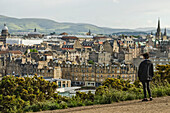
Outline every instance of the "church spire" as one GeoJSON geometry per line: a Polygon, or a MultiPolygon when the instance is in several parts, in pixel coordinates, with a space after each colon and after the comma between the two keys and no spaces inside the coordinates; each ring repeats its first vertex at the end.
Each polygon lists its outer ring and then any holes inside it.
{"type": "Polygon", "coordinates": [[[161,38],[161,33],[160,22],[160,18],[158,18],[158,25],[156,35],[157,40],[159,41],[161,38]]]}
{"type": "Polygon", "coordinates": [[[157,31],[161,31],[160,26],[160,18],[158,18],[158,26],[157,31]]]}
{"type": "Polygon", "coordinates": [[[160,36],[161,34],[160,22],[160,18],[158,18],[158,24],[157,31],[157,35],[160,36]]]}
{"type": "Polygon", "coordinates": [[[37,31],[35,27],[34,32],[36,32],[37,31]]]}
{"type": "Polygon", "coordinates": [[[91,35],[91,31],[90,28],[88,33],[90,34],[88,35],[91,35]]]}
{"type": "Polygon", "coordinates": [[[166,27],[164,31],[164,36],[167,36],[167,32],[166,27]]]}

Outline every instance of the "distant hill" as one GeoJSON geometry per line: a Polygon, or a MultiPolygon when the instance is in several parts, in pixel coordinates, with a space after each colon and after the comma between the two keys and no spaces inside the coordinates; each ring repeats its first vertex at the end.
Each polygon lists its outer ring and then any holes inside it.
{"type": "Polygon", "coordinates": [[[2,28],[4,23],[6,23],[8,27],[10,32],[12,33],[19,32],[33,32],[33,29],[36,28],[37,28],[38,32],[45,33],[49,33],[54,32],[59,33],[66,32],[70,34],[80,34],[88,32],[89,30],[90,29],[92,33],[103,34],[110,34],[120,32],[134,32],[134,30],[126,29],[115,29],[103,27],[99,27],[91,24],[75,23],[62,23],[56,22],[52,20],[46,19],[26,18],[21,19],[4,16],[0,15],[0,29],[2,28]]]}
{"type": "Polygon", "coordinates": [[[149,33],[145,32],[136,31],[134,32],[121,32],[113,33],[113,35],[119,35],[123,34],[128,36],[135,35],[135,36],[140,35],[147,35],[149,33]]]}
{"type": "MultiPolygon", "coordinates": [[[[63,32],[66,32],[70,34],[83,34],[88,32],[89,30],[90,29],[92,33],[101,34],[116,34],[133,35],[137,35],[150,33],[151,31],[154,33],[156,32],[156,28],[152,27],[145,28],[129,29],[116,29],[104,27],[99,27],[95,25],[82,23],[61,23],[48,19],[30,18],[22,18],[22,19],[10,17],[0,15],[0,32],[3,27],[4,23],[6,23],[9,29],[9,32],[14,34],[17,32],[33,32],[34,28],[37,28],[37,31],[41,33],[50,34],[48,33],[56,32],[56,34],[59,34],[63,32]]],[[[167,29],[167,33],[169,34],[170,33],[170,29],[167,29]]],[[[163,30],[162,31],[163,33],[163,30]]]]}

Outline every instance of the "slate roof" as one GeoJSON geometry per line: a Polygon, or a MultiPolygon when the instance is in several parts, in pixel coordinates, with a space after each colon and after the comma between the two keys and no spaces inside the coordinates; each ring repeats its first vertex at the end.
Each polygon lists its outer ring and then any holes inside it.
{"type": "Polygon", "coordinates": [[[62,48],[74,48],[74,45],[63,45],[62,48]]]}
{"type": "Polygon", "coordinates": [[[93,46],[94,45],[94,41],[83,41],[82,44],[82,46],[93,46]]]}

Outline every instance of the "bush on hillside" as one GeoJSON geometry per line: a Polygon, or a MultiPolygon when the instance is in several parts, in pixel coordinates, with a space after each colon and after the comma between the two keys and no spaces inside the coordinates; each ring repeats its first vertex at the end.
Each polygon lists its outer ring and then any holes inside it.
{"type": "Polygon", "coordinates": [[[35,103],[38,101],[42,101],[47,100],[51,98],[53,98],[54,91],[56,90],[57,86],[55,82],[52,83],[48,81],[46,81],[41,77],[37,77],[35,74],[35,76],[31,78],[27,77],[21,78],[16,78],[13,76],[4,76],[0,82],[0,110],[4,112],[13,111],[11,110],[19,109],[27,105],[35,103]]]}

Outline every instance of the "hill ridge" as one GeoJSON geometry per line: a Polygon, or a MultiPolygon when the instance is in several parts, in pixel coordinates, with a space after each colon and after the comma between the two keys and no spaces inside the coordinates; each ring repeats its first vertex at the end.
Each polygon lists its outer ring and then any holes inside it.
{"type": "Polygon", "coordinates": [[[57,22],[54,20],[42,18],[18,18],[1,15],[0,16],[0,28],[2,28],[4,23],[6,23],[8,27],[10,32],[30,32],[35,28],[37,28],[38,31],[42,33],[48,33],[55,32],[57,33],[66,32],[74,34],[79,33],[85,33],[89,31],[89,28],[93,33],[108,34],[119,32],[123,32],[125,31],[127,32],[131,32],[135,30],[127,29],[120,29],[105,27],[99,27],[96,25],[91,24],[87,23],[80,23],[62,22],[57,22]]]}

